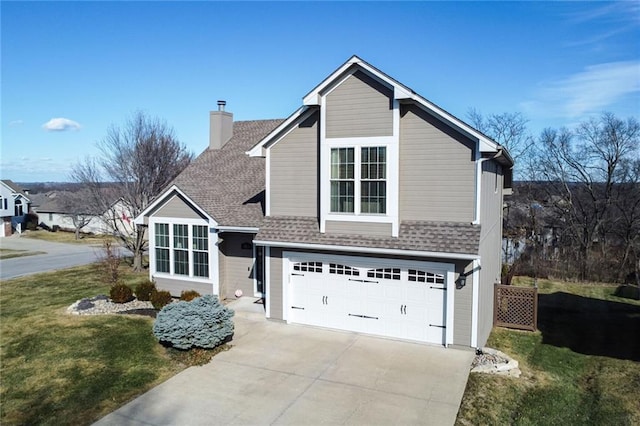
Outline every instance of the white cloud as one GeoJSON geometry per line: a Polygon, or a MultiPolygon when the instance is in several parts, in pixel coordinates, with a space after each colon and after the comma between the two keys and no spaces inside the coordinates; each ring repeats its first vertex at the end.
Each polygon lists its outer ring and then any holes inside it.
{"type": "Polygon", "coordinates": [[[541,83],[538,89],[531,100],[521,103],[522,109],[531,116],[546,117],[559,117],[573,119],[600,112],[609,108],[629,95],[640,93],[640,61],[626,61],[624,62],[614,62],[588,66],[582,71],[570,76],[553,81],[541,83]]]}
{"type": "Polygon", "coordinates": [[[47,122],[43,124],[43,128],[48,131],[58,131],[77,130],[81,127],[79,123],[70,119],[64,118],[53,118],[47,122]]]}

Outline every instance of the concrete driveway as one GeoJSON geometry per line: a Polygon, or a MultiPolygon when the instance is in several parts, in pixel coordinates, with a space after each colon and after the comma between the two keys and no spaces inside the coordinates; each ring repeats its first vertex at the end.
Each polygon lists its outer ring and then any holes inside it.
{"type": "Polygon", "coordinates": [[[248,297],[230,304],[236,311],[236,331],[231,350],[218,355],[206,366],[189,368],[100,420],[95,425],[198,425],[231,424],[263,425],[270,424],[386,424],[405,424],[450,425],[454,423],[466,384],[473,352],[415,344],[355,334],[280,323],[265,320],[261,305],[253,304],[248,297]]]}

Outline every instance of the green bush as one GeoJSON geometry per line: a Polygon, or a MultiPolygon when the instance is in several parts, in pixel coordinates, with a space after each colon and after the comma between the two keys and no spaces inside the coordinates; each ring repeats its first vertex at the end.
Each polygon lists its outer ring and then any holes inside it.
{"type": "Polygon", "coordinates": [[[187,350],[193,348],[212,349],[224,343],[233,335],[234,329],[233,317],[234,311],[220,304],[217,296],[205,295],[190,302],[180,301],[164,307],[157,315],[153,328],[153,333],[162,344],[179,349],[187,350]]]}
{"type": "Polygon", "coordinates": [[[152,293],[157,290],[154,282],[150,281],[144,281],[136,286],[135,291],[136,296],[138,300],[143,301],[150,301],[152,293]]]}
{"type": "Polygon", "coordinates": [[[117,283],[111,287],[110,292],[110,296],[111,300],[115,303],[126,303],[133,300],[133,290],[128,286],[122,283],[117,283]]]}
{"type": "Polygon", "coordinates": [[[163,308],[167,305],[172,301],[172,297],[169,291],[165,291],[161,290],[160,291],[156,290],[151,293],[150,299],[152,304],[155,309],[159,310],[163,308]]]}
{"type": "Polygon", "coordinates": [[[196,298],[201,297],[201,294],[194,290],[183,290],[181,293],[180,300],[185,301],[191,301],[196,298]]]}

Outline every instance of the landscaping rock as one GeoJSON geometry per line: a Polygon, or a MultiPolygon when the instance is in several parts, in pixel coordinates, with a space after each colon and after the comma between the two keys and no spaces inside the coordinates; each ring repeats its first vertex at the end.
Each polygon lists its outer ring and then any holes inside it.
{"type": "Polygon", "coordinates": [[[516,377],[520,377],[521,373],[518,362],[502,352],[495,349],[485,347],[478,352],[472,363],[472,367],[471,372],[505,375],[516,377]]]}
{"type": "Polygon", "coordinates": [[[150,302],[134,300],[126,303],[114,303],[104,296],[101,295],[90,299],[82,299],[77,301],[67,308],[67,313],[75,315],[93,315],[112,314],[130,311],[141,310],[154,310],[150,302]]]}

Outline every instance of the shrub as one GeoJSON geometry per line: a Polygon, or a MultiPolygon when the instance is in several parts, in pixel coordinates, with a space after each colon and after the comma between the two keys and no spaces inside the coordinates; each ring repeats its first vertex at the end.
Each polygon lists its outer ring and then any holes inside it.
{"type": "Polygon", "coordinates": [[[122,283],[117,283],[111,287],[110,292],[110,296],[111,300],[115,303],[125,303],[133,300],[133,293],[132,289],[128,286],[122,283]]]}
{"type": "Polygon", "coordinates": [[[151,295],[150,300],[154,308],[159,310],[166,306],[172,301],[172,297],[169,291],[165,291],[161,290],[160,291],[156,290],[157,291],[152,291],[151,295]]]}
{"type": "Polygon", "coordinates": [[[196,298],[201,297],[201,294],[194,290],[183,290],[181,293],[180,300],[185,301],[191,301],[196,298]]]}
{"type": "Polygon", "coordinates": [[[116,248],[110,240],[105,239],[102,245],[104,252],[101,260],[99,266],[105,281],[109,284],[113,286],[119,283],[120,279],[120,266],[122,259],[116,248]]]}
{"type": "Polygon", "coordinates": [[[179,349],[201,348],[210,349],[226,342],[229,337],[233,335],[234,327],[232,319],[234,311],[220,304],[217,296],[206,295],[189,302],[181,301],[169,305],[162,309],[158,314],[153,327],[153,333],[162,344],[179,349]]]}
{"type": "Polygon", "coordinates": [[[151,281],[144,281],[136,286],[135,291],[136,296],[138,300],[143,301],[150,301],[152,293],[157,290],[155,284],[151,281]]]}

